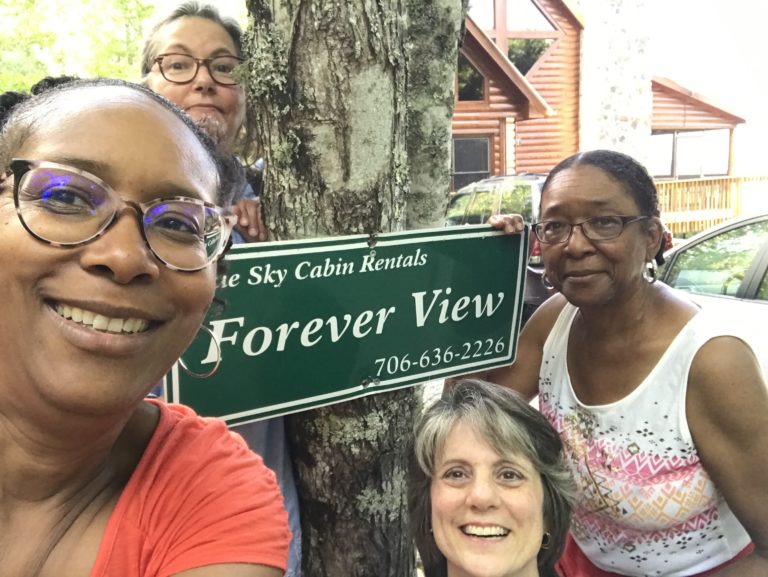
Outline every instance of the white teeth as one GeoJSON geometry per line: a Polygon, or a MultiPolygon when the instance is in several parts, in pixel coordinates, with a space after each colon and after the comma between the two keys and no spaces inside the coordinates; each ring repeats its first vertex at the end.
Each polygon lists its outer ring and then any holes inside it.
{"type": "Polygon", "coordinates": [[[474,536],[487,537],[499,537],[506,536],[509,532],[509,530],[499,526],[483,526],[467,525],[462,527],[462,531],[466,534],[474,536]]]}
{"type": "Polygon", "coordinates": [[[99,314],[96,314],[92,326],[97,330],[106,331],[109,325],[109,318],[99,314]]]}
{"type": "Polygon", "coordinates": [[[150,323],[146,320],[137,318],[109,318],[99,314],[83,309],[66,305],[57,304],[55,309],[58,314],[63,317],[104,332],[117,333],[136,333],[146,331],[150,323]]]}

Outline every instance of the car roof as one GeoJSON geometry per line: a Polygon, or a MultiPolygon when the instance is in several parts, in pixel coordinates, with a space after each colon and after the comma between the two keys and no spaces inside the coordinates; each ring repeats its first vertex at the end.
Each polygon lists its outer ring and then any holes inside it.
{"type": "Polygon", "coordinates": [[[524,173],[513,175],[498,175],[486,178],[469,184],[456,191],[455,195],[470,193],[477,188],[486,187],[490,187],[494,185],[518,182],[522,183],[539,182],[543,182],[546,178],[547,174],[531,173],[524,173]]]}

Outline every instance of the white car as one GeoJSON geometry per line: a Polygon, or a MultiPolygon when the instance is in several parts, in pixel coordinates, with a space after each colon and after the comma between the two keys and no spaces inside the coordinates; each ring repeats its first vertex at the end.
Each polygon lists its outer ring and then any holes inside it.
{"type": "Polygon", "coordinates": [[[720,224],[690,238],[665,253],[665,264],[659,269],[658,278],[670,286],[686,291],[695,302],[708,309],[714,309],[722,313],[724,322],[733,323],[750,343],[759,359],[764,371],[768,374],[768,268],[768,213],[755,216],[743,217],[720,224]]]}

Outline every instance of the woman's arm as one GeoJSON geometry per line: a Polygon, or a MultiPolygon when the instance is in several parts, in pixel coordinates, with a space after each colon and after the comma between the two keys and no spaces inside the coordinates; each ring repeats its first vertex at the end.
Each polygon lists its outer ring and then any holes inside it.
{"type": "Polygon", "coordinates": [[[543,353],[544,344],[557,318],[566,302],[563,296],[558,294],[550,298],[535,311],[523,328],[519,336],[515,363],[491,370],[483,377],[487,380],[516,390],[530,400],[538,394],[538,380],[543,353]]]}
{"type": "Polygon", "coordinates": [[[719,337],[706,343],[697,354],[691,369],[686,407],[690,430],[704,467],[755,544],[755,552],[716,573],[716,577],[765,577],[768,573],[768,390],[758,362],[750,348],[742,341],[734,337],[719,337]]]}

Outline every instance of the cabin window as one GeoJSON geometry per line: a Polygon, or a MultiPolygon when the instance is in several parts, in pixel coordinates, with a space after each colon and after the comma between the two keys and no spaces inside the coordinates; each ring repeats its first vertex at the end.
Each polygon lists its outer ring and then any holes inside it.
{"type": "Polygon", "coordinates": [[[452,190],[458,190],[467,185],[490,176],[490,137],[455,137],[453,141],[452,168],[452,190]]]}
{"type": "Polygon", "coordinates": [[[559,31],[532,0],[507,0],[506,8],[507,48],[508,58],[523,75],[527,74],[536,63],[554,42],[559,35],[559,31]]]}
{"type": "Polygon", "coordinates": [[[458,59],[457,78],[458,87],[457,88],[458,101],[481,101],[485,100],[485,79],[481,73],[475,68],[463,54],[460,54],[458,59]]]}
{"type": "Polygon", "coordinates": [[[524,76],[528,72],[554,41],[554,39],[530,38],[510,38],[508,41],[508,58],[524,76]]]}

